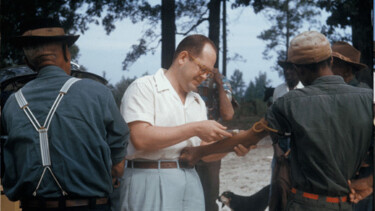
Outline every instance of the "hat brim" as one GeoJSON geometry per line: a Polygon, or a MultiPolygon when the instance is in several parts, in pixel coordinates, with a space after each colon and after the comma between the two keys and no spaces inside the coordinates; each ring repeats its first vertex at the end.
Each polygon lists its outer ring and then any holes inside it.
{"type": "Polygon", "coordinates": [[[60,36],[20,36],[14,37],[11,41],[14,45],[18,47],[22,47],[30,45],[34,45],[37,43],[56,42],[61,42],[66,43],[69,47],[73,45],[79,37],[79,35],[62,35],[60,36]]]}
{"type": "Polygon", "coordinates": [[[338,59],[342,61],[346,62],[353,66],[355,69],[355,71],[358,71],[363,69],[368,68],[368,66],[364,64],[360,63],[354,62],[348,58],[337,52],[332,52],[332,56],[334,59],[338,59]]]}

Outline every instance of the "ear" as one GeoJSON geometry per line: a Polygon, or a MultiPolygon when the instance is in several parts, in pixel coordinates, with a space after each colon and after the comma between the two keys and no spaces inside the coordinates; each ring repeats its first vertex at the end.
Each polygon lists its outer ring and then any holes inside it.
{"type": "Polygon", "coordinates": [[[189,58],[189,55],[187,51],[181,51],[179,54],[177,59],[179,64],[181,65],[185,63],[189,58]]]}
{"type": "Polygon", "coordinates": [[[70,47],[66,44],[64,44],[65,46],[63,49],[66,51],[64,52],[69,62],[71,61],[71,54],[69,48],[70,47]]]}

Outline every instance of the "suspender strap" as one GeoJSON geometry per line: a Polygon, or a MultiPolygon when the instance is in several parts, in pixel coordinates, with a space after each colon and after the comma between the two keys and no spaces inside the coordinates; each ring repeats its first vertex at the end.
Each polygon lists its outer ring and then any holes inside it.
{"type": "Polygon", "coordinates": [[[71,86],[72,85],[76,82],[80,80],[81,79],[75,78],[69,78],[71,79],[67,80],[60,90],[60,93],[66,94],[71,86]]]}
{"type": "Polygon", "coordinates": [[[61,190],[63,195],[68,195],[62,188],[60,184],[50,168],[51,164],[50,152],[49,148],[48,135],[48,130],[52,119],[56,111],[56,110],[65,94],[66,94],[71,86],[80,79],[74,78],[69,78],[64,84],[60,90],[58,95],[55,100],[50,110],[49,111],[44,123],[42,127],[30,109],[27,101],[22,93],[22,89],[16,92],[15,97],[19,106],[25,113],[28,118],[36,130],[39,134],[39,139],[41,154],[42,162],[44,169],[40,179],[36,188],[33,194],[35,196],[38,189],[47,169],[48,169],[56,183],[61,190]]]}
{"type": "Polygon", "coordinates": [[[28,103],[24,97],[22,93],[22,89],[21,89],[15,93],[15,97],[17,101],[19,106],[25,113],[36,130],[38,131],[38,128],[41,128],[41,126],[32,113],[28,106],[28,103]]]}

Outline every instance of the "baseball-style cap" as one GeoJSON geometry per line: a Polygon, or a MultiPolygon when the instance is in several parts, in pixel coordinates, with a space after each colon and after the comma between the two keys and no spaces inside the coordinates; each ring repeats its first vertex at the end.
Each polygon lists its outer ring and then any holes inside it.
{"type": "Polygon", "coordinates": [[[288,61],[294,64],[308,64],[317,63],[324,60],[328,59],[332,54],[331,46],[327,38],[322,34],[316,31],[307,31],[298,35],[291,40],[289,49],[288,50],[288,61]]]}

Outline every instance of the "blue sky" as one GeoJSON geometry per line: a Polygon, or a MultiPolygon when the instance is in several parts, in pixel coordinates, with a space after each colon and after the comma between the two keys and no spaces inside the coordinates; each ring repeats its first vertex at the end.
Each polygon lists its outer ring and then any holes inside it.
{"type": "MultiPolygon", "coordinates": [[[[88,31],[81,35],[76,43],[80,49],[80,56],[78,60],[79,64],[84,66],[91,72],[101,75],[104,70],[110,83],[114,84],[120,80],[122,76],[127,77],[138,77],[147,72],[151,74],[155,73],[161,64],[160,46],[153,55],[143,56],[129,68],[129,71],[122,71],[122,63],[126,54],[130,49],[131,45],[136,44],[139,39],[148,26],[147,23],[141,23],[133,24],[128,20],[124,20],[116,22],[116,29],[108,36],[101,25],[90,24],[88,31]]],[[[260,33],[272,25],[263,14],[259,14],[255,15],[251,7],[239,8],[232,10],[227,5],[228,11],[227,20],[229,32],[227,36],[227,42],[229,56],[232,56],[236,53],[241,55],[245,61],[229,61],[227,64],[227,77],[229,78],[237,68],[243,72],[243,79],[247,86],[249,82],[259,75],[259,72],[266,72],[268,77],[271,81],[271,85],[276,86],[284,81],[279,77],[277,72],[270,69],[276,63],[276,56],[271,60],[264,60],[262,53],[266,46],[265,42],[257,38],[260,33]]],[[[198,31],[192,33],[199,33],[207,35],[208,31],[208,25],[207,23],[200,26],[198,31]]],[[[176,36],[176,44],[184,37],[176,36]]],[[[307,25],[305,30],[310,29],[320,31],[307,25]]],[[[160,33],[160,27],[156,29],[160,33]]],[[[325,20],[320,21],[325,23],[325,20]]]]}

